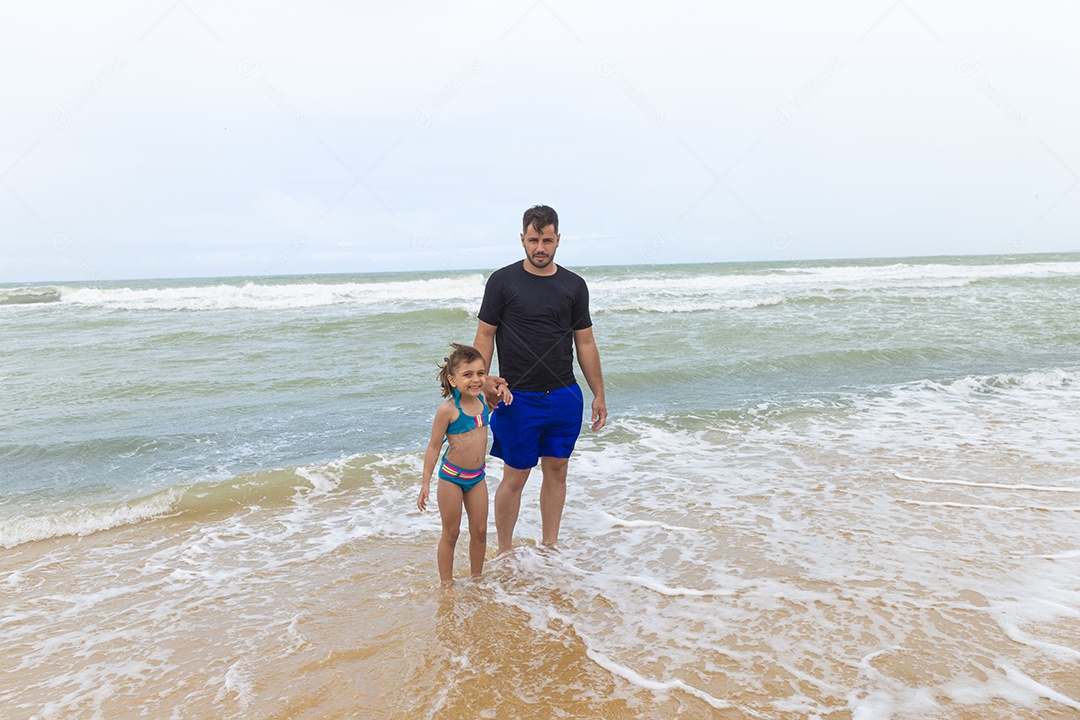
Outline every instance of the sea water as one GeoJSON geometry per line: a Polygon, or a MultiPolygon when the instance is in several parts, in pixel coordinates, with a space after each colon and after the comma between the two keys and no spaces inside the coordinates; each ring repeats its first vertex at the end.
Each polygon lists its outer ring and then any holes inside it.
{"type": "MultiPolygon", "coordinates": [[[[571,464],[560,551],[539,547],[538,476],[526,485],[513,556],[490,560],[482,580],[469,581],[465,542],[459,543],[454,590],[440,590],[435,564],[439,513],[415,511],[423,454],[439,394],[435,372],[451,342],[471,342],[487,271],[107,282],[0,287],[0,717],[11,718],[1079,718],[1080,703],[1080,254],[585,268],[607,391],[609,425],[597,434],[585,428],[571,464]]],[[[488,484],[493,495],[502,465],[491,459],[488,484]]]]}

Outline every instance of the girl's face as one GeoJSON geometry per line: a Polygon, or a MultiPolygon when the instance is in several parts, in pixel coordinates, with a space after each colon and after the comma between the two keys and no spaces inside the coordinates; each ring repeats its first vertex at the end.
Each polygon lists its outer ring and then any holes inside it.
{"type": "Polygon", "coordinates": [[[448,374],[448,379],[452,387],[457,389],[463,394],[467,394],[478,397],[482,391],[484,380],[487,374],[484,368],[484,361],[479,358],[473,361],[459,363],[452,374],[448,374]]]}

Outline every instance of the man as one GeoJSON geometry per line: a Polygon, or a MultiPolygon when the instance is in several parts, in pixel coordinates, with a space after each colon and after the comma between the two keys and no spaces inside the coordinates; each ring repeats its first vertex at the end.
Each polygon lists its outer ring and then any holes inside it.
{"type": "Polygon", "coordinates": [[[524,212],[521,242],[526,258],[495,271],[488,279],[480,311],[474,344],[489,365],[496,345],[499,358],[499,377],[490,376],[484,392],[491,402],[504,395],[503,380],[513,395],[512,403],[501,406],[493,415],[492,428],[494,437],[491,454],[504,460],[504,473],[495,495],[494,505],[499,555],[510,552],[522,492],[531,470],[539,461],[543,476],[540,494],[543,545],[556,546],[565,499],[568,462],[581,428],[584,397],[573,373],[573,349],[593,397],[590,420],[593,432],[602,428],[608,419],[599,353],[593,336],[588,290],[583,278],[553,262],[560,241],[557,212],[546,206],[535,206],[524,212]]]}

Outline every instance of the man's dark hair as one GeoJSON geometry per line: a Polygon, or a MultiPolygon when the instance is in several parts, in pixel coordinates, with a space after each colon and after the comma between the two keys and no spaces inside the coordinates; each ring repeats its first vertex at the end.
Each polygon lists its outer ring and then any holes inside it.
{"type": "Polygon", "coordinates": [[[523,218],[523,233],[527,233],[530,225],[538,231],[549,225],[554,226],[554,232],[558,235],[558,215],[554,209],[545,205],[536,205],[525,211],[523,218]]]}

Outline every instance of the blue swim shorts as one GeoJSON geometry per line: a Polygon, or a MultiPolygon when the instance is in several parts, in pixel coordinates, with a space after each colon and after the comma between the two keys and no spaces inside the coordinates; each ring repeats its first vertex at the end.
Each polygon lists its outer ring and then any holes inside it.
{"type": "Polygon", "coordinates": [[[491,425],[493,434],[492,455],[501,458],[507,466],[517,469],[535,468],[540,457],[569,458],[573,451],[583,423],[584,401],[580,386],[575,383],[570,386],[544,392],[513,391],[513,402],[509,405],[500,404],[492,416],[491,425]]]}

